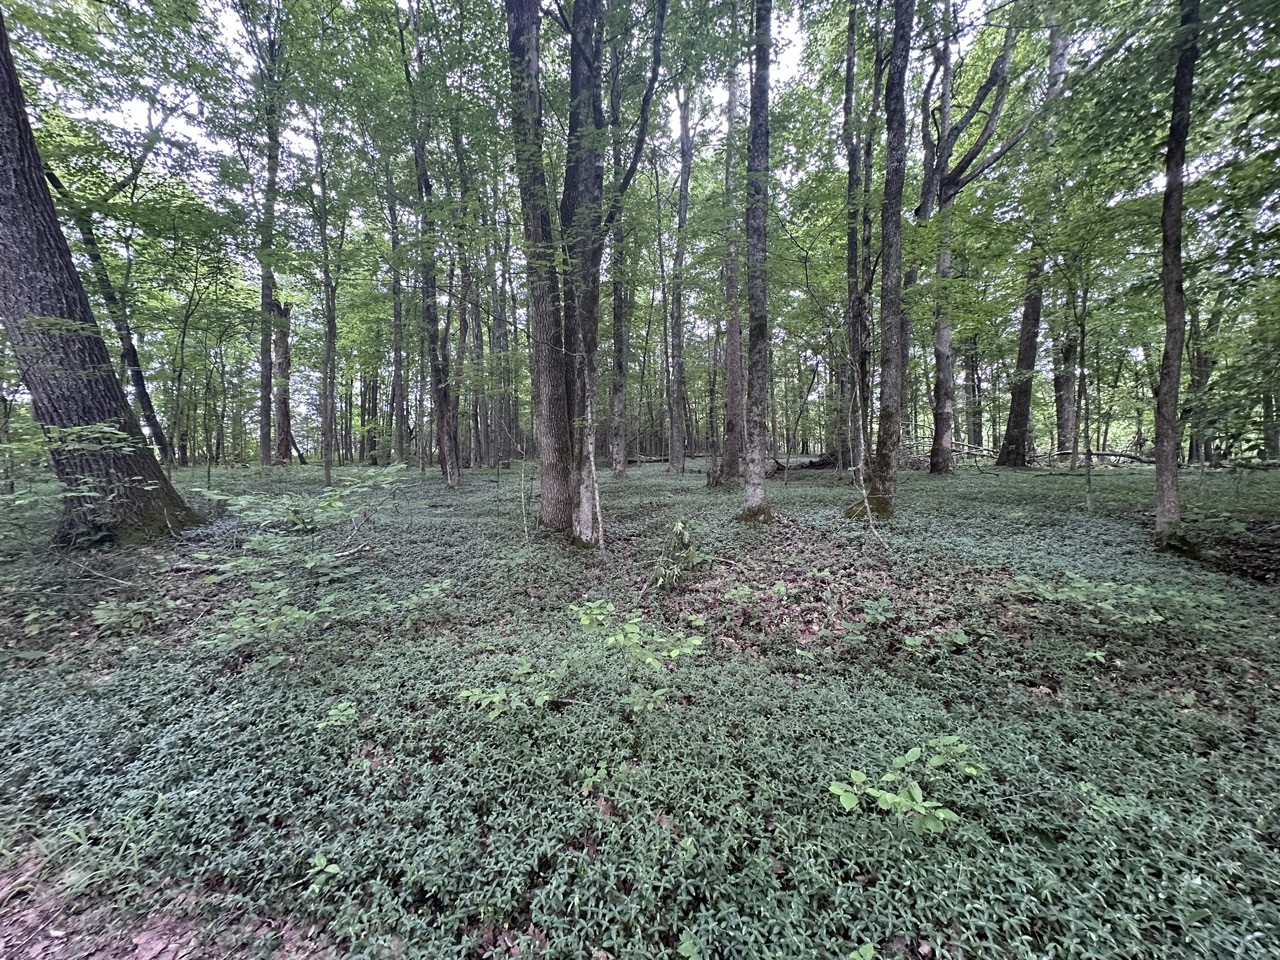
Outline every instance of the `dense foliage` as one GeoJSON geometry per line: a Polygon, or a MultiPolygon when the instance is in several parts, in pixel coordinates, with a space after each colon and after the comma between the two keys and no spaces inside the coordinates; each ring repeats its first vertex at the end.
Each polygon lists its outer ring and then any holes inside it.
{"type": "MultiPolygon", "coordinates": [[[[848,491],[820,472],[795,472],[769,489],[780,522],[766,527],[731,522],[732,498],[649,466],[604,490],[614,544],[606,551],[571,551],[529,523],[531,486],[519,473],[489,473],[458,495],[395,471],[363,474],[323,501],[313,496],[311,469],[262,478],[243,472],[183,473],[184,489],[224,518],[171,547],[57,560],[6,540],[0,658],[0,848],[15,886],[1,879],[0,940],[52,902],[83,911],[56,921],[73,945],[127,943],[150,910],[214,955],[283,946],[290,956],[807,957],[914,956],[1104,957],[1260,955],[1277,934],[1277,608],[1273,589],[1202,562],[1148,551],[1150,472],[1109,470],[1094,477],[1095,514],[1083,513],[1083,478],[1061,473],[904,477],[900,518],[871,530],[841,518],[848,491]],[[847,811],[830,787],[855,771],[904,774],[955,816],[941,832],[912,830],[914,815],[863,802],[847,811]],[[962,744],[966,764],[925,762],[962,744]]],[[[1189,515],[1207,553],[1234,537],[1261,542],[1279,524],[1274,474],[1206,472],[1187,483],[1189,515]]]]}

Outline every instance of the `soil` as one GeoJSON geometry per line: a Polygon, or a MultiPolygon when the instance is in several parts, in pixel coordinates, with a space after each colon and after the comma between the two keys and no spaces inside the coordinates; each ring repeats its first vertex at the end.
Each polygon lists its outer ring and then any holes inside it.
{"type": "Polygon", "coordinates": [[[223,960],[230,955],[299,960],[334,960],[338,954],[329,940],[312,937],[286,922],[271,920],[248,921],[241,916],[205,918],[191,916],[195,900],[180,898],[151,913],[139,913],[133,907],[101,906],[82,911],[52,883],[40,878],[41,858],[33,856],[0,874],[0,957],[4,960],[223,960]],[[257,951],[245,952],[245,944],[259,944],[257,951]]]}

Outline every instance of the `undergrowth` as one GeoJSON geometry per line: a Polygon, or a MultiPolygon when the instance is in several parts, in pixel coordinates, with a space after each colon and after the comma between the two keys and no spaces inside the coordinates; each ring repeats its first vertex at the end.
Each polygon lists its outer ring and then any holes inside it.
{"type": "MultiPolygon", "coordinates": [[[[826,472],[771,485],[772,525],[733,524],[736,495],[652,468],[603,489],[609,551],[575,551],[531,521],[530,490],[509,474],[471,472],[457,494],[415,474],[354,472],[324,497],[313,471],[230,472],[181,477],[188,492],[221,518],[176,546],[62,559],[15,547],[0,588],[0,858],[38,867],[73,907],[112,904],[118,917],[165,904],[212,924],[227,916],[287,916],[330,933],[349,957],[1063,957],[1261,957],[1280,938],[1280,728],[1277,602],[1266,586],[1192,560],[1152,553],[1143,523],[1151,474],[1120,470],[1095,476],[1096,515],[1085,514],[1080,481],[1052,473],[904,476],[898,518],[870,530],[841,514],[853,492],[826,472]]],[[[1207,515],[1264,515],[1277,500],[1275,478],[1201,478],[1187,495],[1207,515]]]]}

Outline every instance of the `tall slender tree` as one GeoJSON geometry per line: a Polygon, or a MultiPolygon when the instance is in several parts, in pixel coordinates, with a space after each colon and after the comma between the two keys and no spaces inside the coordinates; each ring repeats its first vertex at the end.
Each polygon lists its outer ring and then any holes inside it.
{"type": "Polygon", "coordinates": [[[881,265],[881,364],[879,429],[870,476],[869,502],[873,510],[883,516],[892,516],[895,508],[897,456],[901,441],[906,320],[902,302],[902,202],[905,180],[906,154],[906,118],[905,99],[906,77],[915,12],[914,0],[894,0],[894,25],[888,61],[885,93],[886,147],[885,182],[881,213],[882,246],[881,265]]]}
{"type": "Polygon", "coordinates": [[[753,22],[753,71],[751,79],[747,179],[746,241],[747,247],[748,347],[746,420],[746,460],[743,519],[769,521],[772,515],[766,500],[765,483],[765,462],[767,441],[765,410],[769,388],[770,329],[767,288],[767,221],[769,197],[769,122],[770,62],[772,46],[772,0],[755,0],[753,22]]]}
{"type": "Polygon", "coordinates": [[[1182,357],[1186,330],[1186,302],[1183,280],[1183,215],[1187,145],[1190,128],[1195,68],[1199,53],[1200,0],[1179,0],[1178,56],[1173,91],[1171,118],[1166,150],[1164,194],[1161,219],[1162,241],[1161,281],[1165,324],[1165,337],[1156,402],[1155,441],[1156,476],[1155,519],[1157,539],[1163,543],[1172,542],[1181,521],[1178,473],[1180,455],[1179,402],[1182,357]]]}

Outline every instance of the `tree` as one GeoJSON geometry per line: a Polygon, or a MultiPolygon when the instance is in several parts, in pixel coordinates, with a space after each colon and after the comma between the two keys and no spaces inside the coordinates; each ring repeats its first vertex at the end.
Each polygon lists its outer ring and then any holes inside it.
{"type": "Polygon", "coordinates": [[[910,0],[894,0],[894,25],[888,63],[885,96],[886,135],[887,139],[884,194],[882,204],[881,327],[882,331],[879,426],[868,494],[871,508],[881,516],[892,516],[895,508],[897,454],[901,442],[904,369],[905,317],[902,301],[902,237],[901,220],[906,161],[906,130],[905,85],[914,15],[914,3],[910,0]]]}
{"type": "Polygon", "coordinates": [[[18,359],[21,375],[32,397],[35,416],[52,440],[50,451],[57,476],[69,489],[55,541],[64,546],[90,545],[103,542],[127,543],[175,532],[201,521],[182,501],[151,452],[112,366],[58,220],[25,110],[25,103],[10,51],[6,23],[0,13],[0,171],[0,302],[0,321],[18,359]]]}
{"type": "Polygon", "coordinates": [[[746,419],[746,459],[743,519],[769,521],[772,515],[765,496],[765,457],[767,444],[765,408],[769,385],[770,328],[767,289],[767,220],[769,199],[769,122],[770,64],[772,41],[772,0],[755,0],[753,27],[753,70],[750,89],[749,130],[747,161],[746,259],[747,263],[748,335],[746,419]]]}
{"type": "Polygon", "coordinates": [[[1168,542],[1175,536],[1181,519],[1178,480],[1180,452],[1179,419],[1179,395],[1186,322],[1186,305],[1183,278],[1182,243],[1186,156],[1191,116],[1194,74],[1199,51],[1197,42],[1200,22],[1199,0],[1180,0],[1179,51],[1174,82],[1172,107],[1165,162],[1165,184],[1161,221],[1161,280],[1165,325],[1165,334],[1156,405],[1156,535],[1160,542],[1168,542]]]}
{"type": "MultiPolygon", "coordinates": [[[[726,218],[724,259],[722,271],[725,306],[725,404],[723,446],[716,481],[721,482],[735,482],[740,475],[743,446],[743,390],[739,226],[737,217],[730,213],[726,218]]],[[[726,114],[724,194],[727,211],[732,209],[735,201],[736,159],[734,151],[734,139],[737,134],[739,87],[736,65],[729,75],[726,114]]],[[[737,22],[737,8],[735,3],[733,22],[737,22]]]]}

